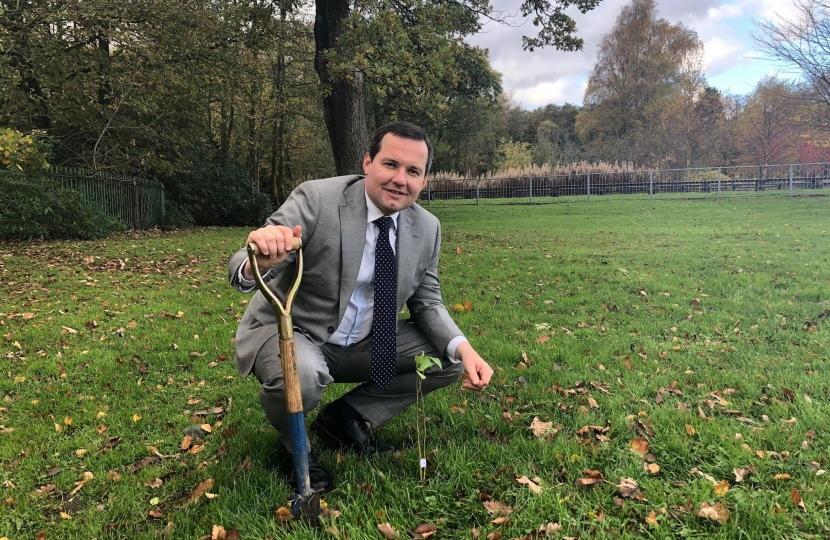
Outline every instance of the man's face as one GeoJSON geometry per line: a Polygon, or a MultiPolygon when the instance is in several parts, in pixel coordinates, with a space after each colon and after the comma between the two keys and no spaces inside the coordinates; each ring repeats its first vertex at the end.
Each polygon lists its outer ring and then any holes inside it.
{"type": "Polygon", "coordinates": [[[396,136],[392,134],[386,134],[381,141],[380,150],[372,160],[367,152],[363,164],[365,176],[365,189],[369,198],[386,216],[407,208],[416,201],[420,192],[426,185],[426,166],[428,158],[428,148],[425,141],[417,141],[396,136]]]}

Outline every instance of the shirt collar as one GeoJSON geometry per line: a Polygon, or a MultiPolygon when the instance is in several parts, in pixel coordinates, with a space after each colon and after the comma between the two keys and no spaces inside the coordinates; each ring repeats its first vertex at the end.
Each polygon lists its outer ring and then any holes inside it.
{"type": "MultiPolygon", "coordinates": [[[[367,207],[367,222],[369,223],[373,222],[384,215],[371,200],[366,192],[364,191],[367,207]]],[[[388,217],[392,218],[392,229],[395,230],[397,229],[397,220],[400,212],[396,212],[388,217]]]]}

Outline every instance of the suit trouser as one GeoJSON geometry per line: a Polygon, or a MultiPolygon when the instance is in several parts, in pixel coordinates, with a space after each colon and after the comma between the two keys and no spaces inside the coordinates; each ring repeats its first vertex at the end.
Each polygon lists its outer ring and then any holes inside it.
{"type": "MultiPolygon", "coordinates": [[[[346,347],[329,344],[317,346],[305,335],[296,330],[294,335],[301,383],[303,408],[307,414],[318,405],[327,386],[332,382],[349,383],[362,383],[343,396],[346,402],[374,426],[379,428],[416,401],[416,375],[414,357],[423,352],[428,356],[443,357],[410,320],[398,320],[396,376],[385,390],[370,380],[372,336],[346,347]]],[[[278,432],[282,441],[290,451],[283,377],[279,354],[278,336],[274,336],[265,343],[258,353],[252,370],[261,384],[259,396],[262,407],[270,423],[278,432]]],[[[461,364],[444,359],[441,369],[434,365],[425,371],[426,378],[422,380],[421,390],[424,395],[457,381],[463,370],[461,364]]]]}

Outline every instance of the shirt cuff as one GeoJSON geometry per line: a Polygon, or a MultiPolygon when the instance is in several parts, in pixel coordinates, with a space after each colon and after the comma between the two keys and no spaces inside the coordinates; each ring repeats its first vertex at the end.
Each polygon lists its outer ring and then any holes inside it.
{"type": "Polygon", "coordinates": [[[468,341],[465,336],[457,336],[451,340],[447,346],[446,350],[446,354],[449,359],[452,363],[457,363],[461,361],[455,357],[456,349],[457,349],[458,345],[464,342],[468,341]]]}
{"type": "MultiPolygon", "coordinates": [[[[249,261],[245,260],[239,267],[237,273],[238,277],[239,289],[241,293],[247,293],[253,291],[256,287],[256,281],[252,280],[248,280],[244,278],[243,271],[245,264],[249,261]]],[[[264,281],[271,270],[271,269],[262,276],[264,281]]]]}

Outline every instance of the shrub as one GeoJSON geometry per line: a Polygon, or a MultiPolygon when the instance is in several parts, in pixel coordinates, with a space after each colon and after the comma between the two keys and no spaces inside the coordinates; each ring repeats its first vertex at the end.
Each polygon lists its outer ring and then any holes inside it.
{"type": "Polygon", "coordinates": [[[84,201],[79,193],[62,188],[59,184],[48,178],[6,174],[0,175],[0,239],[97,239],[125,229],[121,223],[84,201]]]}
{"type": "Polygon", "coordinates": [[[250,179],[246,171],[234,164],[224,167],[209,164],[198,168],[189,175],[181,177],[168,189],[168,194],[178,206],[179,211],[192,217],[194,224],[201,226],[260,226],[273,211],[273,204],[266,194],[258,192],[252,192],[250,179]]]}
{"type": "Polygon", "coordinates": [[[51,151],[51,145],[49,140],[43,132],[35,131],[29,134],[25,134],[10,128],[0,128],[0,168],[5,168],[21,170],[32,170],[48,168],[48,158],[51,151]]]}
{"type": "Polygon", "coordinates": [[[188,210],[169,198],[166,198],[164,206],[164,215],[160,226],[162,230],[172,230],[190,227],[194,225],[194,219],[188,210]]]}

